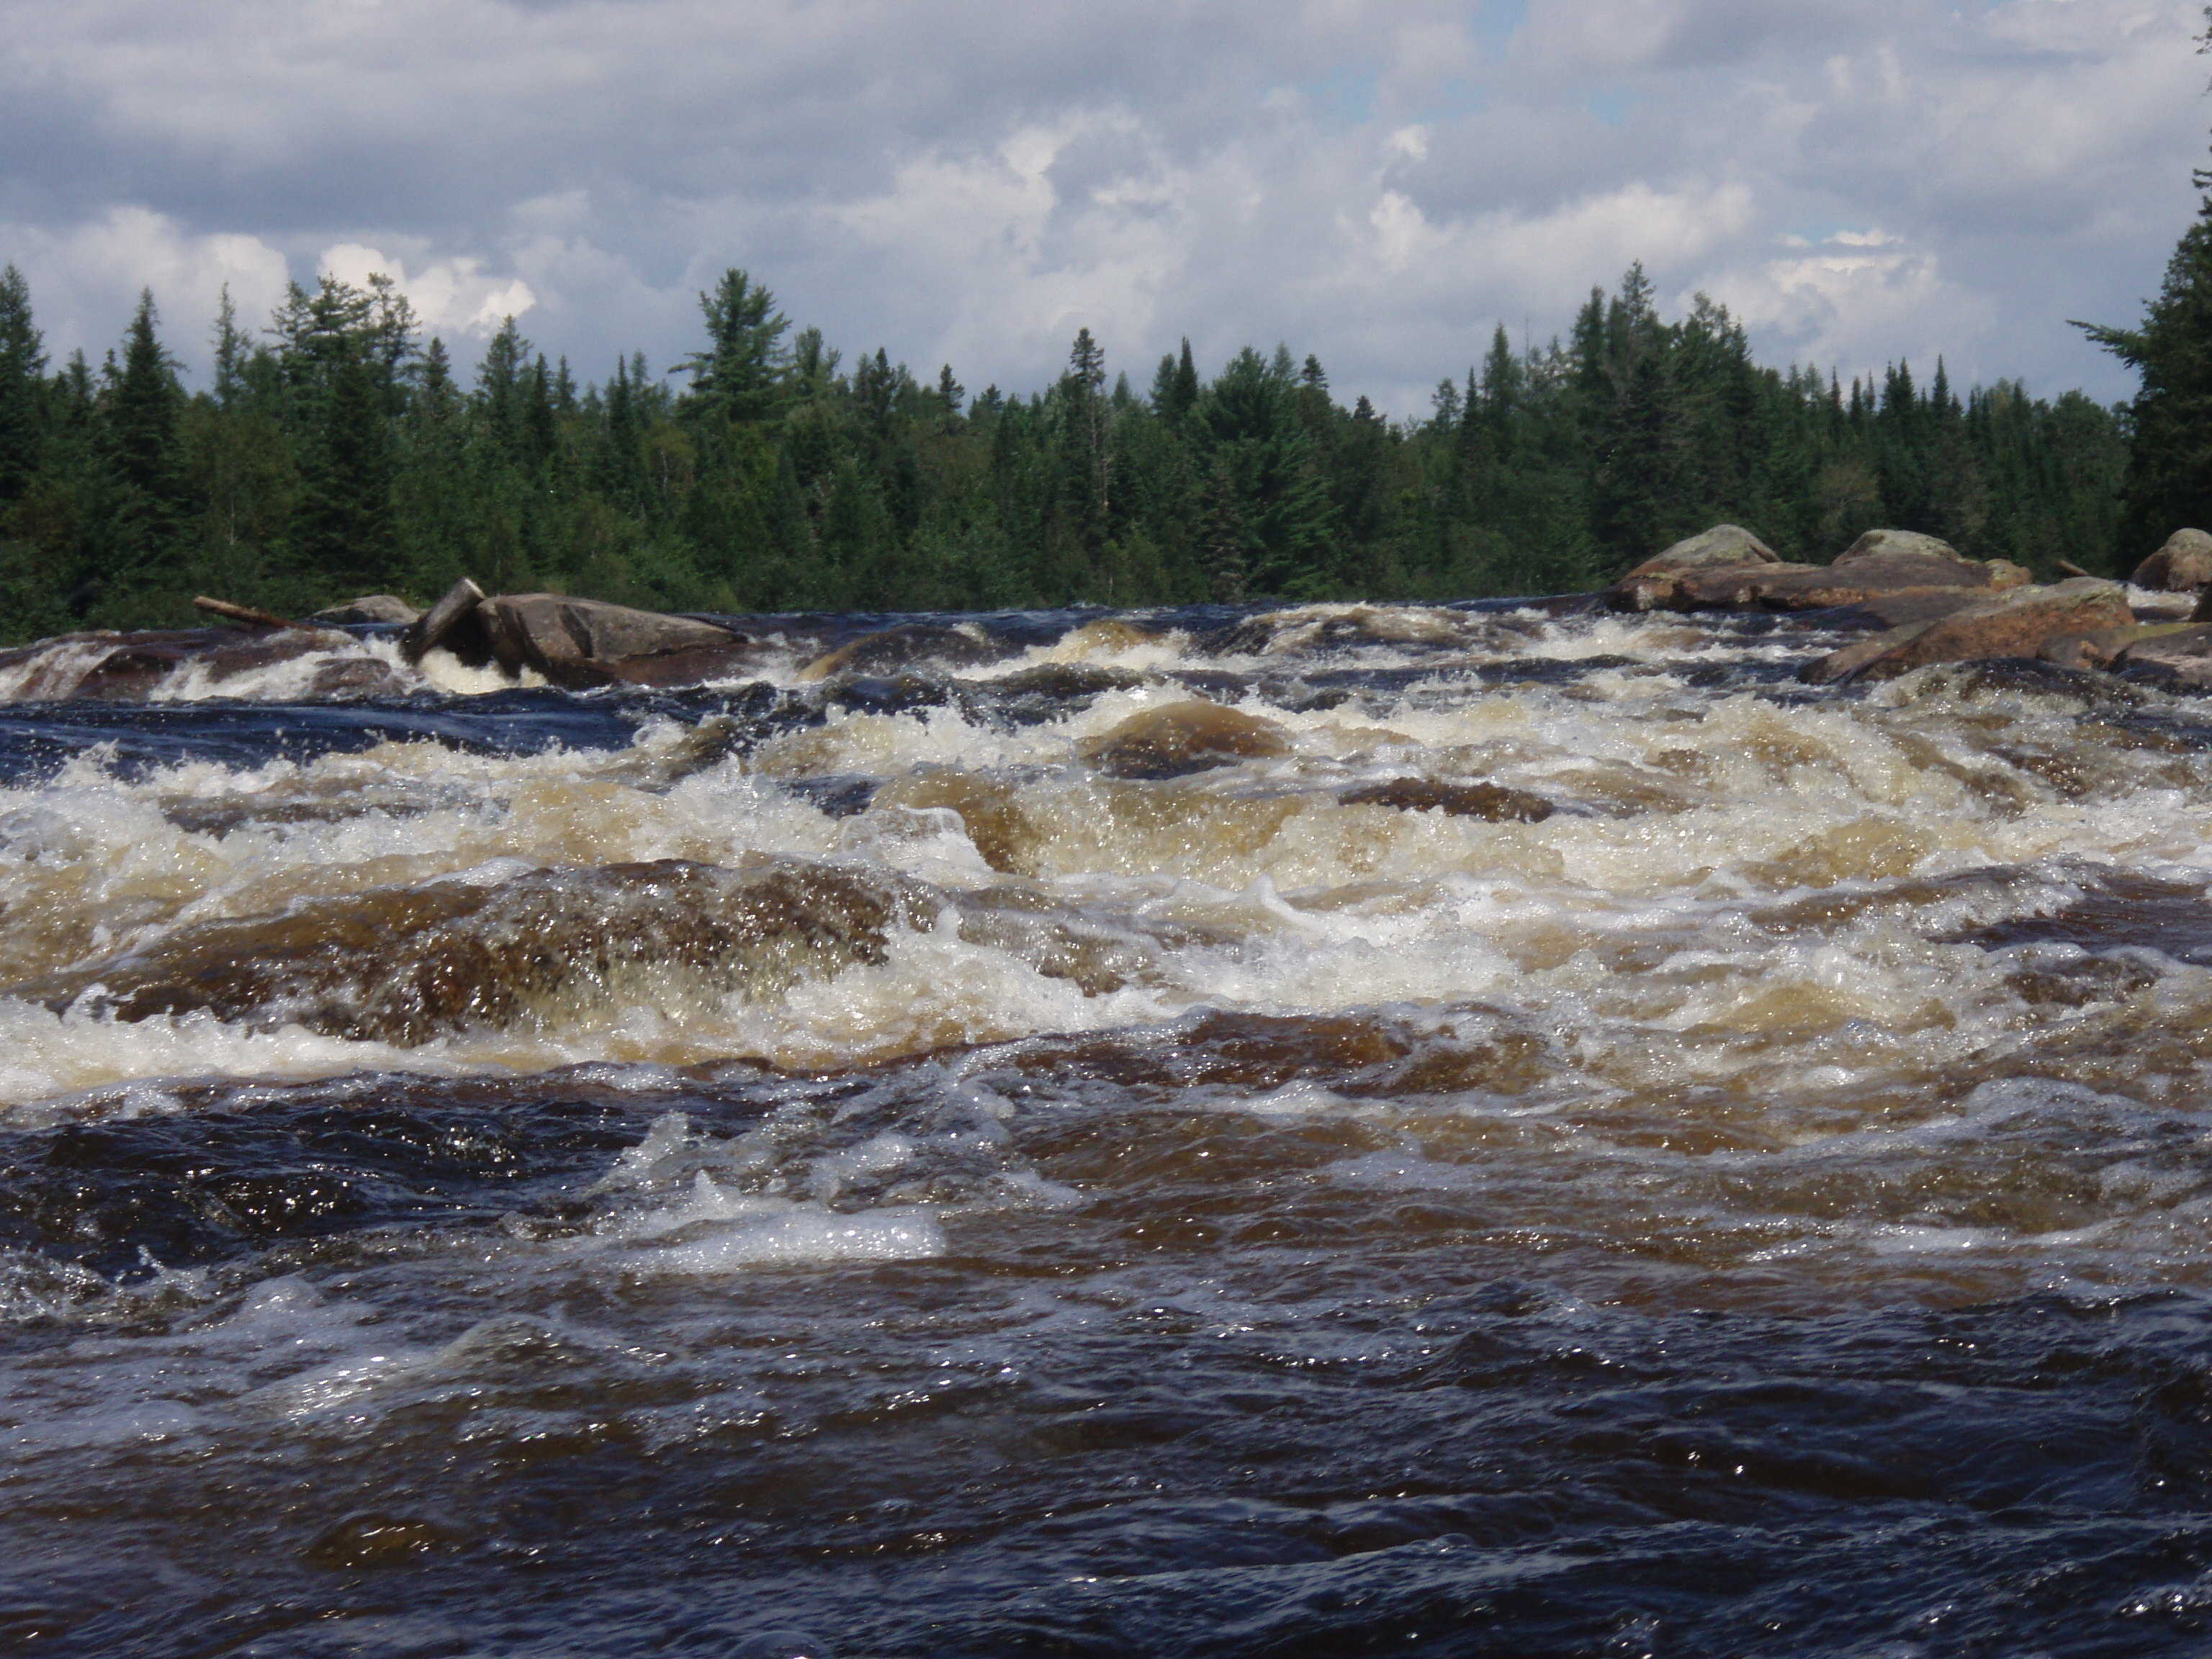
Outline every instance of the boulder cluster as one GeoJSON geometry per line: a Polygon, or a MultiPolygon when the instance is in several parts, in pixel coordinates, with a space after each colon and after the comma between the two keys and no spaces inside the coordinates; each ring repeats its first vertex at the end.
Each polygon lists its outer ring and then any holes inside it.
{"type": "MultiPolygon", "coordinates": [[[[1603,607],[1631,612],[1788,614],[1814,631],[1857,635],[1803,668],[1802,678],[1821,685],[1887,678],[1932,664],[2025,657],[2078,670],[2124,672],[2175,690],[2212,690],[2212,533],[2179,530],[2122,585],[2062,564],[2064,579],[2043,584],[2016,563],[1972,559],[1932,535],[1870,530],[1826,565],[1787,562],[1747,529],[1723,524],[1677,543],[1628,571],[1599,594],[1534,601],[1553,613],[1603,607]]],[[[146,633],[70,635],[0,653],[12,699],[142,700],[189,668],[210,689],[303,657],[313,676],[287,694],[310,698],[393,694],[405,686],[389,660],[351,648],[361,632],[394,635],[408,663],[440,650],[465,664],[579,690],[607,686],[676,687],[755,676],[793,641],[756,637],[731,623],[544,592],[492,595],[464,579],[425,612],[390,594],[360,597],[298,622],[212,598],[195,602],[228,627],[146,633]]],[[[1310,606],[1249,617],[1206,638],[1208,651],[1233,656],[1363,644],[1445,648],[1462,639],[1467,617],[1398,608],[1310,606]]],[[[916,620],[822,647],[798,672],[804,682],[962,671],[1018,653],[1018,644],[974,624],[916,620]]],[[[1120,732],[1093,762],[1119,776],[1163,775],[1197,755],[1264,754],[1264,741],[1205,700],[1214,695],[1186,674],[1200,703],[1158,713],[1163,729],[1120,732]]],[[[1059,664],[1024,671],[1003,682],[1010,690],[1065,691],[1067,677],[1121,672],[1059,664]]],[[[1102,618],[1070,636],[1116,647],[1150,637],[1137,621],[1102,618]]],[[[1438,809],[1518,816],[1520,803],[1437,802],[1438,809]]]]}
{"type": "Polygon", "coordinates": [[[2136,587],[2198,596],[2196,608],[2185,617],[2154,606],[2139,614],[2124,586],[2078,572],[2052,584],[2037,584],[2027,570],[2003,560],[1976,561],[1934,537],[1893,530],[1870,530],[1826,566],[1790,563],[1741,526],[1720,526],[1674,544],[1624,574],[1602,596],[1612,607],[1630,611],[1769,611],[1808,614],[1807,619],[1868,629],[1867,635],[1808,665],[1802,677],[1817,684],[1891,678],[1930,664],[2002,658],[2036,658],[2071,668],[2143,669],[2180,687],[2212,686],[2212,535],[2193,529],[2180,530],[2136,569],[2136,587]]]}

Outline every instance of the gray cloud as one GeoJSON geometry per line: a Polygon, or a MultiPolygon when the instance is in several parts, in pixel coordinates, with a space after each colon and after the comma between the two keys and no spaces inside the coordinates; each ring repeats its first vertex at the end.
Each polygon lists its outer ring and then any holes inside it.
{"type": "Polygon", "coordinates": [[[883,345],[924,372],[949,359],[969,385],[1038,386],[1086,323],[1137,380],[1186,332],[1211,362],[1247,341],[1317,351],[1339,386],[1407,413],[1482,350],[1493,322],[1560,331],[1581,292],[1642,257],[1671,303],[1708,289],[1745,316],[1763,353],[1862,369],[1945,351],[1956,374],[2124,395],[2126,380],[2064,322],[2134,317],[2194,204],[2188,172],[2203,149],[2204,66],[2189,50],[2200,9],[2182,0],[1528,0],[1525,7],[1400,0],[1136,0],[1112,8],[867,0],[245,0],[185,9],[137,0],[17,0],[0,59],[0,256],[26,269],[52,348],[106,349],[141,283],[155,286],[174,347],[194,360],[222,283],[252,313],[271,304],[285,276],[393,264],[461,356],[508,303],[538,343],[595,377],[632,347],[665,365],[693,343],[696,289],[741,263],[850,351],[883,345]]]}

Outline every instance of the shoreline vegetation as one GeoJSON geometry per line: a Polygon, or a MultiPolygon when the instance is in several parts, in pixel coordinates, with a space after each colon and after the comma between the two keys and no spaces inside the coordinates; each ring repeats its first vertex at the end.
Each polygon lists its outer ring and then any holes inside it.
{"type": "MultiPolygon", "coordinates": [[[[1582,305],[1567,337],[1516,351],[1501,327],[1478,362],[1438,382],[1428,416],[1401,421],[1336,398],[1316,358],[1243,349],[1208,380],[1185,344],[1133,381],[1082,331],[1063,372],[1042,392],[969,392],[949,365],[922,379],[877,349],[849,363],[738,269],[702,295],[702,345],[665,374],[633,353],[594,384],[537,353],[510,318],[466,386],[392,281],[296,287],[261,332],[243,325],[226,295],[214,327],[210,383],[186,391],[149,292],[106,362],[48,364],[21,273],[0,273],[0,643],[87,630],[182,628],[199,592],[279,616],[303,616],[356,593],[396,592],[420,606],[471,576],[497,594],[544,590],[660,612],[982,611],[1090,604],[1129,608],[1213,601],[1455,599],[1593,590],[1701,526],[1741,523],[1775,546],[1826,556],[1881,527],[1918,532],[2047,580],[2070,569],[2118,574],[2183,518],[2149,531],[2129,501],[2136,409],[2107,409],[2077,391],[2043,402],[2010,380],[1958,393],[1940,362],[1924,385],[1901,362],[1875,383],[1754,363],[1741,325],[1705,297],[1669,322],[1640,265],[1582,305]]],[[[2099,331],[2098,338],[2141,368],[2148,334],[2099,331]]]]}

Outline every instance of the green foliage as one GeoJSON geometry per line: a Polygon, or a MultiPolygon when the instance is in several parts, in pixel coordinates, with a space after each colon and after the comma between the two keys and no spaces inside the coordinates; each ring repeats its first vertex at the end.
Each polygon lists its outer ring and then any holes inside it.
{"type": "MultiPolygon", "coordinates": [[[[2110,562],[2128,436],[2113,414],[2075,393],[2040,404],[2009,382],[1956,396],[1941,364],[1924,391],[1903,363],[1873,384],[1753,364],[1741,326],[1709,300],[1668,322],[1641,268],[1581,307],[1568,339],[1516,349],[1499,328],[1474,369],[1441,381],[1426,418],[1395,423],[1361,397],[1340,405],[1317,358],[1243,349],[1206,380],[1184,339],[1137,394],[1086,329],[1042,393],[968,392],[948,364],[921,381],[880,348],[845,361],[813,327],[793,330],[769,291],[735,270],[700,298],[706,338],[674,392],[635,354],[585,386],[504,321],[466,388],[389,281],[295,287],[258,338],[222,301],[210,390],[185,395],[147,295],[104,374],[76,359],[50,374],[20,274],[0,274],[0,629],[15,639],[77,626],[184,623],[194,590],[293,613],[366,590],[433,598],[464,574],[496,589],[553,588],[671,610],[993,608],[1087,602],[1131,605],[1261,598],[1450,598],[1584,589],[1687,532],[1723,519],[1745,523],[1798,557],[1826,557],[1876,524],[1935,532],[1980,556],[2110,562]]],[[[2192,264],[2171,284],[2175,328],[2194,328],[2192,264]]],[[[2159,360],[2159,394],[2171,397],[2187,354],[2159,360]]]]}

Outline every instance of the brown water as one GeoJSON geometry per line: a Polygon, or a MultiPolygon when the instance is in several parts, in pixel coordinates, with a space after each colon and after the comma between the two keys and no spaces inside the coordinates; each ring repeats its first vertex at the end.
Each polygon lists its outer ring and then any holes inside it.
{"type": "Polygon", "coordinates": [[[745,682],[680,693],[560,694],[434,662],[404,672],[387,641],[256,671],[229,683],[180,670],[144,703],[0,706],[0,1633],[15,1651],[86,1655],[2194,1654],[2212,1642],[2212,705],[2031,664],[1927,670],[1867,691],[1812,691],[1819,619],[1630,617],[1552,605],[968,618],[807,668],[868,627],[957,619],[791,618],[745,682]],[[289,702],[373,659],[411,690],[370,701],[289,702]]]}

